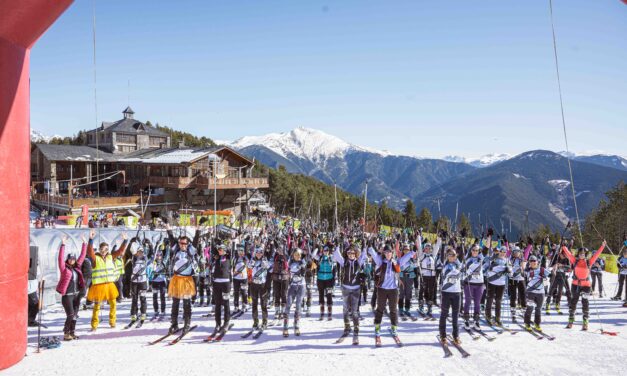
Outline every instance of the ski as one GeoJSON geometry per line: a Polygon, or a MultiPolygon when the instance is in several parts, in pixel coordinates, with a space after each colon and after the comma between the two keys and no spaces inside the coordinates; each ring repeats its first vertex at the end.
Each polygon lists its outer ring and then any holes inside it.
{"type": "Polygon", "coordinates": [[[346,331],[333,343],[338,344],[342,343],[350,334],[350,331],[346,332],[346,331]]]}
{"type": "Polygon", "coordinates": [[[235,323],[231,323],[226,329],[223,328],[220,332],[220,334],[211,341],[212,343],[215,342],[219,342],[223,339],[227,332],[231,330],[233,328],[234,324],[235,323]]]}
{"type": "Polygon", "coordinates": [[[251,338],[256,339],[258,339],[263,333],[265,328],[263,327],[261,327],[257,333],[251,338]]]}
{"type": "Polygon", "coordinates": [[[452,337],[452,336],[448,335],[447,338],[453,345],[462,355],[463,358],[466,358],[470,356],[470,353],[469,353],[460,345],[456,343],[455,342],[452,337]]]}
{"type": "Polygon", "coordinates": [[[464,325],[464,330],[470,335],[473,340],[478,340],[482,337],[481,336],[474,333],[473,332],[472,330],[467,328],[464,325]]]}
{"type": "Polygon", "coordinates": [[[503,325],[494,325],[498,328],[506,332],[508,332],[513,335],[517,334],[520,331],[516,330],[513,330],[508,327],[507,327],[503,325]]]}
{"type": "Polygon", "coordinates": [[[415,316],[414,316],[408,311],[407,315],[412,322],[415,322],[419,319],[415,316]]]}
{"type": "Polygon", "coordinates": [[[177,329],[174,333],[169,333],[169,332],[165,335],[153,341],[148,343],[149,347],[150,346],[154,345],[164,340],[174,334],[180,333],[181,329],[177,329]]]}
{"type": "Polygon", "coordinates": [[[186,331],[183,331],[180,335],[173,340],[171,341],[169,345],[172,346],[176,344],[182,340],[187,334],[197,328],[197,325],[195,325],[191,327],[186,331]]]}
{"type": "Polygon", "coordinates": [[[540,335],[532,330],[527,330],[524,326],[523,324],[519,323],[517,324],[526,332],[534,336],[536,339],[541,340],[543,339],[543,336],[540,335]]]}
{"type": "Polygon", "coordinates": [[[471,328],[472,331],[477,333],[482,336],[490,342],[495,340],[497,338],[489,335],[482,330],[481,329],[471,328]]]}
{"type": "Polygon", "coordinates": [[[152,322],[157,321],[159,318],[159,314],[156,314],[148,321],[152,322]]]}
{"type": "Polygon", "coordinates": [[[399,315],[402,321],[406,322],[408,319],[404,311],[401,310],[399,313],[399,315]]]}
{"type": "Polygon", "coordinates": [[[481,321],[488,326],[498,334],[503,334],[504,330],[503,330],[498,327],[494,325],[491,325],[489,322],[482,318],[481,321]]]}
{"type": "Polygon", "coordinates": [[[556,339],[557,338],[553,336],[546,333],[542,331],[538,331],[534,329],[533,328],[533,332],[538,334],[547,339],[550,341],[552,341],[556,339]]]}
{"type": "Polygon", "coordinates": [[[452,357],[453,355],[453,354],[450,349],[447,342],[443,342],[440,336],[439,335],[435,337],[437,338],[439,344],[440,344],[445,354],[445,358],[452,357]]]}
{"type": "Polygon", "coordinates": [[[214,337],[218,334],[219,330],[219,327],[216,327],[212,333],[204,340],[202,341],[204,342],[208,342],[212,341],[214,337]]]}
{"type": "Polygon", "coordinates": [[[137,321],[138,320],[131,320],[124,328],[123,326],[123,330],[126,330],[132,327],[137,321]]]}
{"type": "Polygon", "coordinates": [[[245,339],[251,336],[256,329],[257,331],[257,328],[254,328],[252,329],[240,337],[243,339],[245,339]]]}
{"type": "Polygon", "coordinates": [[[398,336],[398,335],[393,333],[391,329],[388,330],[390,334],[394,340],[397,346],[399,347],[403,347],[403,343],[402,342],[398,336]]]}

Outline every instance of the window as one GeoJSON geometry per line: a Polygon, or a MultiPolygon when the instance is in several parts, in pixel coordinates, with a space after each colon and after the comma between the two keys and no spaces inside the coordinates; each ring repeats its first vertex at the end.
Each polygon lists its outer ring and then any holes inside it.
{"type": "Polygon", "coordinates": [[[121,143],[132,144],[136,144],[136,137],[135,135],[125,134],[117,134],[116,137],[117,142],[121,143]]]}
{"type": "Polygon", "coordinates": [[[166,144],[166,138],[164,137],[155,137],[151,136],[150,138],[149,136],[149,142],[150,146],[159,147],[162,143],[165,144],[166,144]]]}

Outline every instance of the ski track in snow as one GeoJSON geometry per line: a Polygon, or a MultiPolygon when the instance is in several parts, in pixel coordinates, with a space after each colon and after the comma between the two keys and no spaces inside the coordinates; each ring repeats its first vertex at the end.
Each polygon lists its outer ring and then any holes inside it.
{"type": "MultiPolygon", "coordinates": [[[[557,337],[556,341],[538,340],[526,333],[498,335],[488,328],[483,329],[498,339],[490,343],[483,339],[474,341],[459,327],[464,348],[472,354],[464,360],[457,350],[451,346],[453,357],[444,360],[442,348],[435,342],[438,321],[425,322],[417,315],[415,302],[411,311],[420,318],[416,322],[399,320],[399,334],[405,346],[398,349],[388,332],[389,319],[384,315],[382,330],[382,348],[374,349],[373,316],[367,304],[362,307],[360,346],[354,347],[350,336],[341,344],[334,344],[342,330],[340,289],[335,292],[333,321],[318,321],[318,305],[312,306],[312,318],[301,318],[301,337],[295,337],[291,326],[289,338],[282,338],[281,326],[269,327],[258,340],[240,338],[252,325],[250,310],[242,318],[232,321],[236,324],[221,343],[206,344],[201,342],[214,328],[214,318],[201,318],[208,309],[194,307],[192,323],[201,325],[175,346],[167,346],[167,340],[154,346],[145,345],[167,332],[169,321],[154,323],[146,321],[141,329],[121,330],[129,320],[130,299],[119,305],[117,329],[108,328],[108,308],[101,310],[101,326],[95,334],[88,333],[91,311],[81,311],[77,329],[80,340],[62,343],[61,347],[36,353],[37,328],[29,328],[27,356],[17,365],[4,371],[2,375],[162,375],[213,374],[240,375],[297,374],[301,375],[372,374],[404,374],[416,371],[420,374],[509,375],[598,375],[619,375],[623,369],[622,359],[627,348],[626,334],[627,309],[621,307],[622,303],[598,298],[591,300],[590,332],[581,332],[581,307],[580,303],[573,330],[565,330],[567,315],[542,315],[544,331],[557,337]],[[619,332],[617,338],[599,334],[601,321],[605,330],[619,332]]],[[[49,325],[49,329],[42,330],[42,335],[61,335],[65,315],[59,304],[46,310],[43,322],[49,325]]],[[[604,278],[606,297],[615,292],[617,276],[605,273],[604,278]]],[[[509,323],[508,310],[504,306],[504,322],[509,323]]],[[[151,317],[152,298],[149,293],[148,306],[151,317]]],[[[450,323],[446,325],[450,334],[450,323]]]]}

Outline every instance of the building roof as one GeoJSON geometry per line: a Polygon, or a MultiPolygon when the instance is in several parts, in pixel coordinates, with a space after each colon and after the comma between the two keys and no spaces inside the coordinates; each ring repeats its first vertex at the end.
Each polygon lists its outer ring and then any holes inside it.
{"type": "Polygon", "coordinates": [[[190,163],[203,158],[217,158],[214,152],[221,148],[215,147],[208,148],[178,148],[156,149],[146,149],[125,155],[119,162],[138,162],[146,164],[173,164],[190,163]]]}
{"type": "Polygon", "coordinates": [[[141,122],[135,119],[130,118],[126,118],[113,122],[102,122],[102,126],[97,129],[88,132],[100,131],[106,129],[110,131],[119,133],[136,134],[147,134],[153,136],[167,137],[170,135],[167,133],[159,130],[151,126],[141,122]]]}
{"type": "Polygon", "coordinates": [[[36,146],[49,161],[95,161],[97,160],[103,162],[116,161],[120,156],[88,146],[64,145],[38,144],[36,146]]]}
{"type": "Polygon", "coordinates": [[[252,165],[251,161],[228,147],[221,146],[198,148],[157,148],[143,149],[123,154],[114,154],[91,147],[87,146],[65,145],[36,144],[36,146],[49,161],[96,161],[96,159],[102,162],[137,163],[146,164],[188,164],[204,158],[215,159],[219,159],[218,154],[226,152],[243,160],[252,165]]]}

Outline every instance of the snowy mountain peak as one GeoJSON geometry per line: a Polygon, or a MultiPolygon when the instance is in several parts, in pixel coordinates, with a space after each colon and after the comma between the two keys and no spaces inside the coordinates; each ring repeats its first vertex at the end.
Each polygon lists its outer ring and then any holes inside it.
{"type": "Polygon", "coordinates": [[[39,143],[42,142],[48,143],[49,142],[53,139],[58,138],[63,138],[63,136],[58,135],[48,136],[38,131],[31,129],[30,132],[30,136],[31,142],[39,143]]]}
{"type": "Polygon", "coordinates": [[[302,127],[298,127],[288,132],[278,133],[272,133],[260,136],[249,136],[243,137],[233,142],[230,146],[239,149],[255,145],[261,145],[270,149],[276,153],[286,158],[292,155],[301,158],[316,162],[323,161],[332,158],[343,158],[348,152],[355,151],[367,151],[385,155],[386,153],[373,150],[353,145],[335,136],[331,135],[319,130],[302,127]]]}
{"type": "Polygon", "coordinates": [[[449,155],[444,157],[443,160],[447,161],[452,162],[464,163],[469,164],[475,167],[486,167],[496,163],[501,162],[507,160],[511,158],[511,154],[501,153],[491,153],[477,158],[454,156],[449,155]]]}

